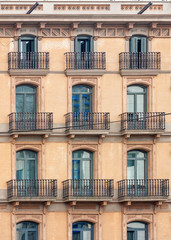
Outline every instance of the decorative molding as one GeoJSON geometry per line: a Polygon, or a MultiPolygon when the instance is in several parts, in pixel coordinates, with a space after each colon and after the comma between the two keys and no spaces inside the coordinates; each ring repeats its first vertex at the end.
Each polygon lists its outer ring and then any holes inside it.
{"type": "Polygon", "coordinates": [[[13,27],[0,27],[0,37],[13,37],[15,32],[13,27]]]}
{"type": "Polygon", "coordinates": [[[70,27],[47,27],[43,29],[41,29],[41,35],[44,37],[70,37],[71,31],[70,27]]]}
{"type": "MultiPolygon", "coordinates": [[[[15,11],[20,10],[18,11],[24,10],[26,11],[30,9],[33,5],[17,4],[2,4],[1,6],[1,10],[6,11],[10,11],[8,10],[12,11],[11,10],[15,11]]],[[[43,11],[43,5],[40,4],[36,9],[36,11],[43,11]]]]}
{"type": "Polygon", "coordinates": [[[167,37],[171,37],[171,27],[158,27],[153,29],[152,30],[152,36],[155,37],[160,37],[158,38],[162,37],[167,38],[167,37]]]}
{"type": "Polygon", "coordinates": [[[110,4],[86,4],[88,5],[84,4],[54,4],[54,10],[57,11],[110,11],[110,4]]]}
{"type": "Polygon", "coordinates": [[[126,28],[122,27],[102,27],[101,29],[97,29],[97,35],[100,37],[123,37],[125,36],[125,32],[126,28]]]}
{"type": "MultiPolygon", "coordinates": [[[[142,4],[144,5],[140,4],[121,4],[121,10],[124,11],[136,11],[140,10],[146,6],[147,5],[142,4]]],[[[161,4],[157,4],[159,5],[154,5],[150,6],[147,10],[150,11],[163,11],[163,5],[161,4]]]]}

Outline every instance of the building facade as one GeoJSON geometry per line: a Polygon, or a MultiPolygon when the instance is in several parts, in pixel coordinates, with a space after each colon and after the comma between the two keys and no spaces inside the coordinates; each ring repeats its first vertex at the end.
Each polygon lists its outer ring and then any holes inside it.
{"type": "Polygon", "coordinates": [[[0,160],[1,164],[0,175],[0,239],[7,240],[171,240],[171,198],[169,194],[169,181],[171,177],[171,12],[171,1],[156,1],[142,14],[136,14],[149,2],[143,1],[91,1],[39,1],[39,5],[30,14],[26,14],[34,3],[33,1],[16,1],[0,2],[0,103],[0,160]]]}

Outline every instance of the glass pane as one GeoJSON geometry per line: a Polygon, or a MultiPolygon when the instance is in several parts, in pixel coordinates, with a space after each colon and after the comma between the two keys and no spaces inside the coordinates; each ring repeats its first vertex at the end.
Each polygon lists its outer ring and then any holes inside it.
{"type": "Polygon", "coordinates": [[[24,95],[23,94],[19,94],[19,96],[17,93],[16,98],[16,112],[24,112],[24,95]]]}
{"type": "Polygon", "coordinates": [[[24,173],[24,161],[22,160],[17,160],[16,165],[16,170],[17,168],[16,174],[17,180],[21,180],[25,178],[24,173]]]}
{"type": "Polygon", "coordinates": [[[145,225],[147,224],[140,222],[130,222],[132,223],[128,223],[127,226],[127,227],[132,228],[140,228],[145,229],[145,225]]]}
{"type": "Polygon", "coordinates": [[[128,231],[127,234],[127,240],[135,240],[135,233],[132,231],[128,231]]]}
{"type": "Polygon", "coordinates": [[[127,112],[134,112],[134,95],[127,95],[127,112]]]}
{"type": "Polygon", "coordinates": [[[88,223],[89,222],[85,222],[82,224],[84,229],[91,229],[92,228],[92,224],[88,223]]]}
{"type": "Polygon", "coordinates": [[[136,151],[136,155],[138,155],[135,157],[143,159],[145,158],[145,153],[140,151],[136,151]]]}
{"type": "Polygon", "coordinates": [[[144,106],[144,95],[137,95],[137,104],[136,109],[137,107],[137,112],[144,112],[145,111],[144,106]]]}
{"type": "Polygon", "coordinates": [[[75,179],[80,179],[80,161],[78,160],[73,160],[72,163],[72,169],[73,167],[72,174],[73,175],[72,178],[75,179]]]}
{"type": "Polygon", "coordinates": [[[86,94],[83,94],[82,97],[82,101],[81,112],[90,112],[91,110],[91,106],[90,95],[86,94]]]}
{"type": "Polygon", "coordinates": [[[145,171],[144,160],[138,160],[137,163],[137,179],[144,179],[145,177],[145,171]]]}
{"type": "Polygon", "coordinates": [[[25,153],[25,157],[28,159],[36,159],[37,153],[33,151],[25,150],[24,153],[25,153]]]}
{"type": "Polygon", "coordinates": [[[83,231],[83,240],[91,240],[91,231],[83,231]]]}
{"type": "Polygon", "coordinates": [[[127,92],[130,93],[142,93],[146,91],[146,88],[139,86],[134,86],[136,85],[127,87],[127,92]]]}
{"type": "Polygon", "coordinates": [[[36,240],[37,238],[36,239],[37,232],[35,231],[29,231],[28,234],[28,240],[36,240]]]}
{"type": "Polygon", "coordinates": [[[26,240],[25,233],[26,232],[18,231],[17,232],[17,240],[26,240]]]}
{"type": "Polygon", "coordinates": [[[16,87],[16,93],[36,93],[36,87],[29,85],[20,85],[16,87]]]}
{"type": "Polygon", "coordinates": [[[135,179],[135,164],[134,166],[135,162],[134,160],[128,160],[127,163],[127,179],[135,179]]]}
{"type": "Polygon", "coordinates": [[[36,110],[36,106],[35,95],[28,94],[26,95],[25,104],[26,104],[25,108],[25,112],[35,112],[36,110]]]}
{"type": "Polygon", "coordinates": [[[88,86],[84,85],[77,85],[73,87],[72,90],[73,93],[92,93],[92,88],[88,86]]]}
{"type": "Polygon", "coordinates": [[[36,229],[37,227],[37,223],[31,222],[27,221],[29,222],[26,221],[24,222],[18,223],[17,225],[17,229],[36,229]]]}
{"type": "Polygon", "coordinates": [[[74,94],[72,97],[72,111],[75,112],[79,112],[80,110],[79,105],[80,101],[79,100],[79,95],[78,94],[74,94]]]}
{"type": "Polygon", "coordinates": [[[17,159],[23,159],[24,157],[24,151],[18,151],[16,154],[17,159]]]}
{"type": "Polygon", "coordinates": [[[145,237],[145,231],[139,231],[137,232],[138,240],[146,240],[145,237]]]}
{"type": "Polygon", "coordinates": [[[86,160],[82,161],[82,167],[81,171],[82,175],[81,173],[81,179],[90,179],[91,177],[91,172],[90,161],[84,161],[86,160]]]}
{"type": "Polygon", "coordinates": [[[90,159],[91,157],[91,153],[86,151],[82,151],[81,158],[85,158],[90,159]]]}
{"type": "Polygon", "coordinates": [[[73,234],[72,240],[81,240],[81,235],[80,231],[75,231],[74,229],[73,234]]]}
{"type": "Polygon", "coordinates": [[[35,164],[35,160],[29,160],[28,159],[26,168],[27,170],[27,177],[26,175],[27,179],[35,179],[36,177],[36,171],[35,164]]]}

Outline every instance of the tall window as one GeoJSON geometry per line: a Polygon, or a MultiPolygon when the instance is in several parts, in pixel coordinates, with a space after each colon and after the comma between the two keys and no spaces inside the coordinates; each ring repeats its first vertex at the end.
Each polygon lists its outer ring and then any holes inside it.
{"type": "Polygon", "coordinates": [[[76,37],[75,40],[75,52],[92,52],[93,50],[93,41],[92,36],[80,35],[76,37]]]}
{"type": "Polygon", "coordinates": [[[93,240],[93,224],[92,224],[88,222],[75,222],[77,223],[73,223],[72,230],[73,231],[72,234],[72,240],[93,240]]]}
{"type": "Polygon", "coordinates": [[[146,223],[140,222],[132,222],[127,224],[127,240],[148,240],[148,225],[146,223]]]}
{"type": "Polygon", "coordinates": [[[92,87],[85,85],[75,85],[77,86],[73,86],[72,91],[72,111],[75,112],[91,112],[92,110],[92,87]]]}
{"type": "Polygon", "coordinates": [[[72,155],[72,178],[75,179],[92,179],[93,177],[93,153],[88,151],[82,150],[77,150],[79,151],[74,151],[72,155]]]}
{"type": "Polygon", "coordinates": [[[21,150],[23,151],[18,151],[16,154],[16,174],[17,180],[28,179],[36,179],[37,177],[37,153],[33,151],[29,150],[21,150]]]}
{"type": "Polygon", "coordinates": [[[133,150],[135,151],[129,151],[127,154],[127,179],[146,179],[147,177],[147,153],[143,151],[137,150],[133,150]]]}
{"type": "Polygon", "coordinates": [[[127,87],[127,112],[146,112],[147,110],[147,88],[143,86],[137,85],[132,85],[127,87]]]}
{"type": "Polygon", "coordinates": [[[16,87],[16,112],[36,112],[36,87],[29,85],[20,85],[16,87]]]}
{"type": "Polygon", "coordinates": [[[33,222],[27,221],[22,222],[18,223],[16,227],[17,231],[17,240],[38,240],[38,224],[33,222]]]}
{"type": "Polygon", "coordinates": [[[136,36],[132,36],[129,41],[129,51],[132,52],[139,52],[139,53],[143,52],[147,52],[147,38],[144,36],[140,36],[136,35],[138,36],[134,35],[136,36]]]}

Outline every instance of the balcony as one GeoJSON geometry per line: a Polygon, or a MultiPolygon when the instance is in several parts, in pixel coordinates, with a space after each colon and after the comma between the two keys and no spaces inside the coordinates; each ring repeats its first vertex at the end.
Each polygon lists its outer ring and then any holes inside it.
{"type": "Polygon", "coordinates": [[[29,179],[25,179],[23,180],[11,180],[7,182],[7,197],[8,201],[50,201],[55,200],[57,196],[57,180],[55,179],[33,179],[27,180],[29,179]]]}
{"type": "Polygon", "coordinates": [[[131,112],[128,112],[121,114],[121,132],[124,134],[160,134],[164,132],[165,126],[165,113],[163,112],[134,112],[136,113],[131,112]]]}
{"type": "Polygon", "coordinates": [[[143,75],[141,76],[150,75],[156,75],[159,73],[161,62],[161,56],[160,52],[123,52],[119,54],[119,62],[120,74],[124,76],[125,75],[143,75]]]}
{"type": "Polygon", "coordinates": [[[83,133],[90,134],[98,135],[102,134],[106,134],[109,132],[110,126],[110,115],[109,113],[105,113],[87,112],[70,112],[65,115],[65,119],[66,133],[69,134],[85,134],[83,133]]]}
{"type": "Polygon", "coordinates": [[[164,200],[168,198],[169,194],[169,180],[167,179],[134,179],[126,180],[126,179],[118,182],[118,195],[119,201],[155,201],[164,200]]]}
{"type": "Polygon", "coordinates": [[[49,53],[47,52],[12,52],[8,53],[8,70],[10,75],[28,75],[38,75],[40,76],[47,75],[47,74],[49,70],[49,53]]]}
{"type": "Polygon", "coordinates": [[[104,52],[67,52],[66,54],[65,52],[66,62],[66,75],[97,75],[102,75],[105,73],[106,65],[106,53],[104,52]]]}
{"type": "Polygon", "coordinates": [[[76,201],[74,200],[84,201],[88,200],[89,201],[109,201],[114,195],[114,180],[112,179],[68,179],[70,180],[63,181],[63,199],[66,201],[76,201]]]}
{"type": "Polygon", "coordinates": [[[20,113],[13,113],[9,114],[9,132],[11,133],[18,132],[32,132],[32,133],[37,131],[38,132],[41,134],[44,132],[51,131],[53,128],[53,113],[37,112],[30,113],[28,112],[24,112],[20,113]]]}

